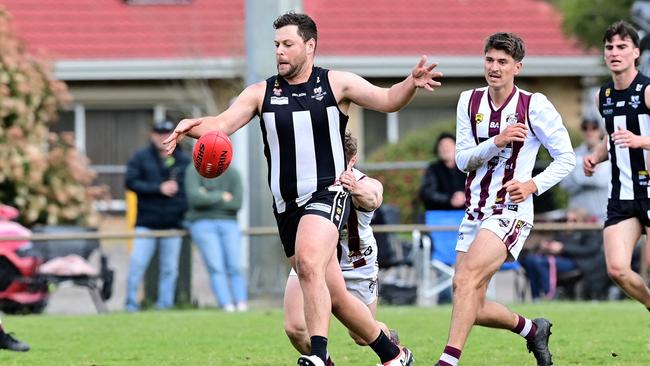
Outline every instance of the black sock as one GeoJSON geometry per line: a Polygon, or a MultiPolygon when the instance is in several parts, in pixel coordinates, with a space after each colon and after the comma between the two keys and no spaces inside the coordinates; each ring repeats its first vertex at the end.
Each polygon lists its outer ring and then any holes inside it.
{"type": "Polygon", "coordinates": [[[311,355],[319,357],[325,364],[327,359],[327,348],[328,338],[321,336],[310,336],[311,346],[311,355]]]}
{"type": "MultiPolygon", "coordinates": [[[[647,309],[650,313],[650,307],[647,307],[647,309]]],[[[0,329],[1,329],[1,328],[0,327],[0,329]]]]}
{"type": "Polygon", "coordinates": [[[389,337],[386,336],[382,330],[377,339],[370,343],[369,345],[373,350],[379,357],[382,363],[385,363],[396,358],[399,355],[400,351],[399,347],[390,341],[389,337]]]}

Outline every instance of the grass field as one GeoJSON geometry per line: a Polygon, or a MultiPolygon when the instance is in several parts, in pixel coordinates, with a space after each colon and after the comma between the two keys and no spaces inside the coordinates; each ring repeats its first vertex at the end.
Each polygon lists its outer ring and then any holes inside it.
{"type": "MultiPolygon", "coordinates": [[[[152,311],[135,314],[119,313],[85,316],[3,316],[3,324],[8,330],[16,332],[18,338],[31,344],[32,351],[21,354],[0,350],[0,365],[98,365],[236,365],[294,365],[298,355],[290,346],[283,332],[281,310],[273,309],[230,314],[214,310],[152,311]]],[[[551,347],[556,365],[650,365],[650,353],[646,347],[650,334],[650,314],[638,304],[630,302],[610,303],[545,303],[512,306],[514,310],[531,317],[548,316],[554,323],[551,347]]],[[[378,317],[399,331],[402,342],[413,350],[417,365],[433,365],[445,344],[451,307],[425,308],[401,307],[382,307],[378,317]]],[[[535,365],[533,357],[527,353],[523,339],[509,332],[476,327],[471,335],[462,358],[462,365],[535,365]]],[[[333,321],[330,336],[330,350],[337,365],[374,365],[378,360],[369,349],[356,346],[348,337],[344,329],[337,321],[333,321]]]]}

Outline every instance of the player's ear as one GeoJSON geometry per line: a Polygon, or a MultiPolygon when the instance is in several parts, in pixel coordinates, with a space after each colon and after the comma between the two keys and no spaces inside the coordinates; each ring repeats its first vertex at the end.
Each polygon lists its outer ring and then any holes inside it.
{"type": "Polygon", "coordinates": [[[312,38],[311,38],[306,42],[307,50],[307,54],[313,55],[315,52],[316,45],[316,41],[312,38]]]}
{"type": "Polygon", "coordinates": [[[520,61],[515,63],[515,70],[514,75],[518,75],[520,71],[521,71],[523,67],[523,63],[520,61]]]}
{"type": "Polygon", "coordinates": [[[357,156],[355,155],[349,160],[348,165],[348,170],[351,170],[356,163],[357,161],[357,156]]]}

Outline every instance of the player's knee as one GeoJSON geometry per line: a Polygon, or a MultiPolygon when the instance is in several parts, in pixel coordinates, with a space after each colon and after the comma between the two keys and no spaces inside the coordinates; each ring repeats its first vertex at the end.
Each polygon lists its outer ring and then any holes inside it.
{"type": "Polygon", "coordinates": [[[608,263],[607,268],[607,272],[610,278],[617,283],[620,283],[625,281],[627,277],[629,269],[630,268],[624,267],[626,266],[610,265],[608,263]]]}
{"type": "Polygon", "coordinates": [[[306,281],[312,281],[319,278],[319,272],[316,268],[313,262],[306,258],[299,258],[296,262],[297,271],[298,273],[298,277],[301,282],[306,281]]]}
{"type": "Polygon", "coordinates": [[[468,271],[461,271],[456,273],[455,274],[453,280],[453,287],[454,293],[457,291],[461,291],[474,290],[479,288],[480,284],[476,276],[474,276],[468,271]]]}

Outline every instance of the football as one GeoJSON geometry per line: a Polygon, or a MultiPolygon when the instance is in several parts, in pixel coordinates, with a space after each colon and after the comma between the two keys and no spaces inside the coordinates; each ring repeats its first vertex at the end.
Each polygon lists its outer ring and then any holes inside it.
{"type": "Polygon", "coordinates": [[[193,163],[198,173],[202,176],[208,178],[215,178],[222,174],[230,165],[232,158],[232,145],[228,135],[220,131],[210,131],[200,137],[194,147],[193,154],[193,163]]]}

